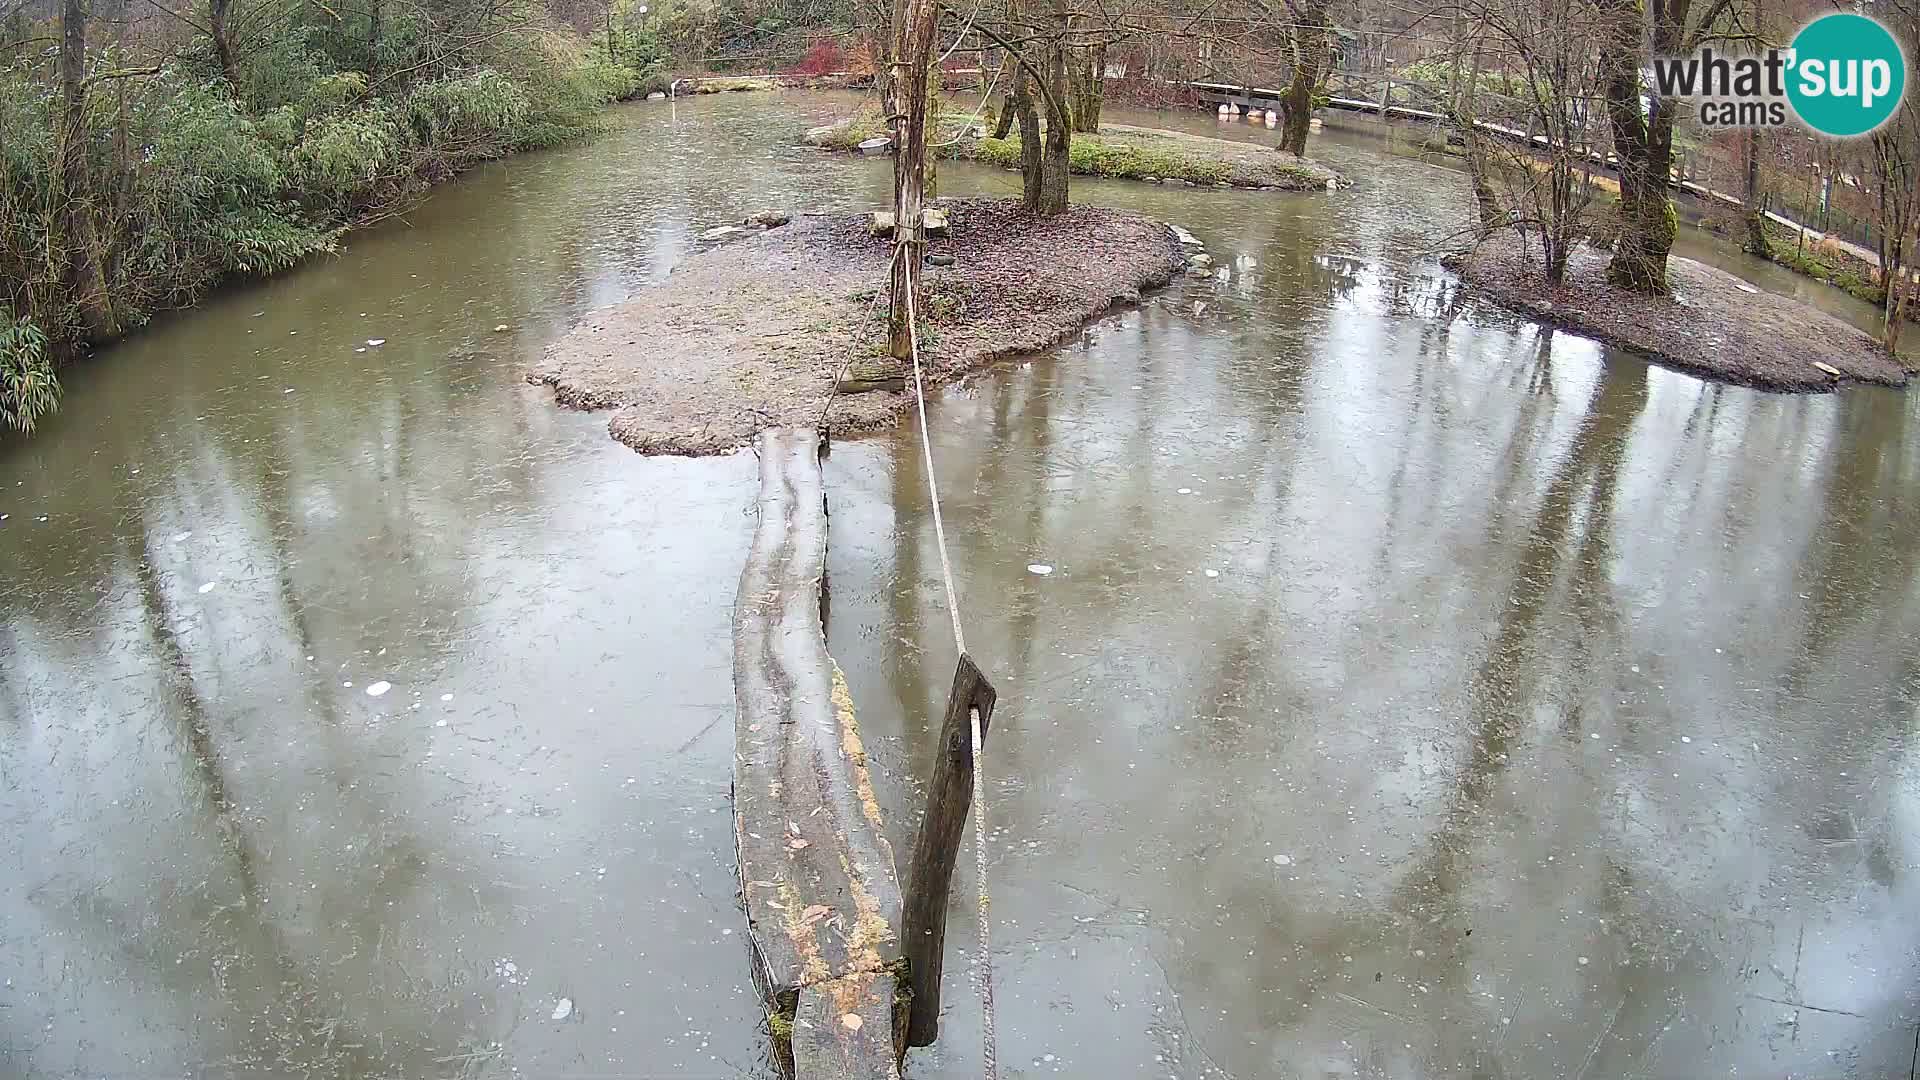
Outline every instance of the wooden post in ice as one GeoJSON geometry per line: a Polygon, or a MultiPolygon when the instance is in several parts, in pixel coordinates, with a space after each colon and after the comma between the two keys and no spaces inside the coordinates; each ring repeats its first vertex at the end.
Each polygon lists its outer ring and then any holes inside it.
{"type": "Polygon", "coordinates": [[[927,1046],[937,1038],[944,950],[944,936],[951,879],[971,805],[975,764],[971,736],[971,712],[978,710],[983,743],[996,699],[996,691],[964,652],[959,658],[942,725],[928,789],[926,811],[919,825],[903,906],[902,954],[907,961],[911,994],[907,1036],[908,1046],[927,1046]]]}

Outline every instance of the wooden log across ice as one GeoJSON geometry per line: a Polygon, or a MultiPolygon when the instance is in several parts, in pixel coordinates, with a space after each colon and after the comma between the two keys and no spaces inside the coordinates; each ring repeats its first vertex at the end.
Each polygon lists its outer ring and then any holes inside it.
{"type": "Polygon", "coordinates": [[[822,472],[823,439],[812,429],[772,429],[759,434],[760,482],[758,523],[741,581],[734,613],[736,708],[734,791],[737,852],[756,984],[762,992],[780,1066],[799,1080],[896,1078],[905,1035],[905,1002],[894,981],[900,968],[901,894],[846,682],[827,651],[823,623],[827,525],[822,472]]]}

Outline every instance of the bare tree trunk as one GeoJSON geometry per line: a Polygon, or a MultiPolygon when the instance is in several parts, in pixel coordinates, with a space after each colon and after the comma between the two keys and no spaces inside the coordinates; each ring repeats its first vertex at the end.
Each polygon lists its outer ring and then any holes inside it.
{"type": "Polygon", "coordinates": [[[900,13],[903,19],[897,27],[893,83],[897,86],[900,114],[895,161],[895,238],[901,250],[894,264],[891,287],[889,347],[892,357],[903,360],[910,357],[912,324],[909,311],[910,269],[917,269],[926,247],[923,214],[927,175],[927,131],[929,124],[929,73],[937,9],[936,0],[905,0],[900,13]]]}
{"type": "Polygon", "coordinates": [[[1761,182],[1760,160],[1761,156],[1761,133],[1759,128],[1748,128],[1745,141],[1745,164],[1744,219],[1746,232],[1743,248],[1751,254],[1771,258],[1771,245],[1765,230],[1765,197],[1761,182]]]}
{"type": "Polygon", "coordinates": [[[1011,88],[1010,81],[1015,75],[1017,64],[1004,50],[993,50],[997,55],[998,62],[992,80],[994,89],[986,108],[995,119],[991,137],[1003,140],[1008,137],[1015,119],[1011,106],[1011,88]]]}
{"type": "Polygon", "coordinates": [[[1066,212],[1069,201],[1070,144],[1073,125],[1070,112],[1066,36],[1069,20],[1062,0],[1053,0],[1054,34],[1046,44],[1045,55],[1047,120],[1038,194],[1031,201],[1035,212],[1042,216],[1050,217],[1066,212]]]}
{"type": "Polygon", "coordinates": [[[1897,347],[1905,319],[1906,281],[1905,249],[1907,234],[1912,230],[1916,209],[1920,202],[1920,163],[1915,162],[1912,127],[1903,117],[1871,135],[1876,176],[1878,252],[1883,290],[1883,345],[1891,354],[1897,347]]]}
{"type": "Polygon", "coordinates": [[[86,98],[86,37],[89,12],[85,0],[63,0],[61,20],[60,75],[61,101],[57,139],[57,178],[50,232],[50,249],[69,302],[77,310],[90,337],[109,337],[113,328],[112,310],[96,257],[86,98]]]}
{"type": "Polygon", "coordinates": [[[7,16],[3,28],[0,28],[0,48],[10,51],[15,44],[26,40],[28,36],[28,26],[25,5],[20,4],[12,7],[7,16]]]}
{"type": "Polygon", "coordinates": [[[1020,131],[1023,204],[1028,211],[1039,213],[1043,183],[1043,153],[1041,125],[1033,98],[1034,82],[1026,67],[1015,59],[1016,66],[1012,102],[1013,110],[1017,117],[1020,131]]]}
{"type": "Polygon", "coordinates": [[[1644,114],[1640,103],[1642,62],[1647,51],[1644,43],[1643,8],[1638,0],[1605,0],[1604,12],[1609,16],[1598,51],[1605,100],[1620,174],[1619,233],[1607,272],[1610,283],[1637,292],[1656,294],[1667,292],[1666,265],[1677,231],[1677,219],[1667,188],[1672,166],[1673,106],[1656,101],[1652,118],[1644,114]]]}
{"type": "Polygon", "coordinates": [[[1102,42],[1089,46],[1080,52],[1072,73],[1072,131],[1094,133],[1098,131],[1103,107],[1106,45],[1102,42]]]}
{"type": "Polygon", "coordinates": [[[1329,0],[1310,0],[1301,7],[1299,21],[1294,34],[1293,72],[1288,91],[1282,100],[1284,124],[1280,148],[1304,158],[1312,116],[1314,93],[1320,81],[1329,46],[1327,20],[1329,0]]]}
{"type": "Polygon", "coordinates": [[[229,27],[232,0],[209,0],[208,11],[208,27],[219,66],[233,93],[238,96],[242,89],[229,27]]]}
{"type": "Polygon", "coordinates": [[[1470,184],[1474,195],[1480,227],[1483,233],[1489,233],[1505,224],[1508,216],[1501,204],[1493,183],[1492,170],[1483,136],[1478,128],[1474,102],[1483,63],[1483,55],[1476,49],[1470,73],[1465,82],[1461,83],[1457,56],[1454,71],[1455,76],[1453,122],[1463,142],[1470,184]]]}

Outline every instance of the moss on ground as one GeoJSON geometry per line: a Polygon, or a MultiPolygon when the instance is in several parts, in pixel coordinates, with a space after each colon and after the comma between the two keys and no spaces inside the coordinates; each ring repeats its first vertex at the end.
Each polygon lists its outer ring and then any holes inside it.
{"type": "Polygon", "coordinates": [[[1813,244],[1799,244],[1793,232],[1770,221],[1768,227],[1772,261],[1803,275],[1834,285],[1856,298],[1877,306],[1884,304],[1886,295],[1884,287],[1872,280],[1874,269],[1864,261],[1843,253],[1822,252],[1813,244]]]}
{"type": "MultiPolygon", "coordinates": [[[[1232,176],[1232,169],[1222,162],[1181,153],[1175,150],[1155,148],[1134,144],[1116,144],[1092,135],[1075,134],[1069,146],[1069,168],[1074,174],[1138,180],[1151,178],[1187,180],[1196,183],[1229,183],[1232,176]]],[[[1004,139],[982,138],[973,149],[973,156],[1002,168],[1019,169],[1021,165],[1021,141],[1017,135],[1004,139]]]]}
{"type": "MultiPolygon", "coordinates": [[[[1197,184],[1280,188],[1290,190],[1322,190],[1337,175],[1319,164],[1256,145],[1150,129],[1116,127],[1097,134],[1074,133],[1069,146],[1069,169],[1076,174],[1105,178],[1182,180],[1197,184]]],[[[980,160],[1006,169],[1020,168],[1021,140],[1016,134],[1005,139],[983,138],[959,143],[945,153],[980,160]]]]}
{"type": "MultiPolygon", "coordinates": [[[[1294,190],[1324,190],[1338,175],[1312,159],[1300,159],[1266,146],[1156,129],[1112,125],[1097,134],[1075,133],[1069,145],[1069,169],[1074,174],[1104,178],[1184,181],[1195,184],[1294,190]]],[[[1020,169],[1021,141],[1017,134],[1003,139],[976,137],[963,130],[974,122],[972,115],[958,112],[938,117],[932,139],[936,156],[979,161],[1014,171],[1020,169]]],[[[823,148],[853,153],[863,141],[887,134],[880,108],[870,104],[837,123],[808,133],[807,142],[823,148]]]]}

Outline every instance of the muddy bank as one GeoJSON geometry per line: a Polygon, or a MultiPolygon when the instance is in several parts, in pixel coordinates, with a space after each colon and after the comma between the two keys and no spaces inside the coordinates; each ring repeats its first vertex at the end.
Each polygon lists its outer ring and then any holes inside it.
{"type": "MultiPolygon", "coordinates": [[[[757,430],[772,426],[812,426],[818,422],[842,371],[853,360],[864,369],[885,349],[884,304],[890,241],[870,234],[865,213],[800,217],[790,224],[703,252],[676,268],[668,282],[593,315],[552,346],[528,380],[554,387],[558,402],[576,408],[617,410],[608,425],[615,438],[644,453],[700,455],[726,452],[746,444],[757,430]]],[[[1001,355],[1042,349],[1068,337],[1099,312],[1170,279],[1183,263],[1182,248],[1167,225],[1138,214],[1081,205],[1054,219],[1035,219],[1012,201],[942,201],[950,213],[953,237],[932,239],[929,256],[952,264],[925,268],[921,301],[923,358],[932,384],[947,382],[1001,355]]],[[[906,393],[878,391],[837,397],[829,421],[838,432],[886,426],[912,400],[906,393]]]]}
{"type": "Polygon", "coordinates": [[[1663,365],[1704,377],[1771,390],[1809,392],[1830,390],[1845,379],[1897,387],[1906,385],[1907,371],[1883,353],[1871,336],[1796,299],[1757,290],[1732,274],[1676,255],[1669,260],[1670,298],[1652,298],[1618,289],[1605,281],[1608,252],[1583,246],[1571,257],[1564,285],[1549,288],[1541,277],[1537,245],[1529,264],[1515,235],[1505,232],[1489,239],[1473,252],[1444,260],[1449,268],[1496,301],[1529,316],[1643,354],[1663,365]]]}

